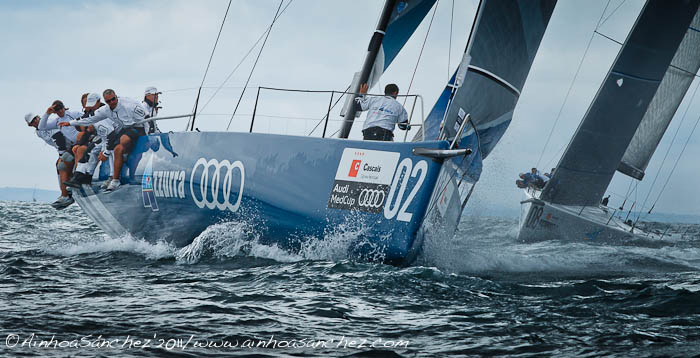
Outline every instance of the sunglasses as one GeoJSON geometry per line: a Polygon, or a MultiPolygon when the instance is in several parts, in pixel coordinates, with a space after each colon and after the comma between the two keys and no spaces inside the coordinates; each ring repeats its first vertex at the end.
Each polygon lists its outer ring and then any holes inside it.
{"type": "Polygon", "coordinates": [[[114,97],[107,99],[106,97],[105,100],[108,104],[109,103],[116,101],[118,99],[115,97],[114,97]]]}

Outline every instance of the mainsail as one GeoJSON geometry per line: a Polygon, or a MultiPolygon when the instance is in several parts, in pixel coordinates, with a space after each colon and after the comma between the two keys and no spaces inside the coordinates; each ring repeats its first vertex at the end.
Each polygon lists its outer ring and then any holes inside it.
{"type": "Polygon", "coordinates": [[[614,63],[561,159],[552,178],[542,192],[541,199],[555,204],[576,205],[598,205],[653,98],[698,9],[699,0],[675,1],[649,0],[645,5],[614,63]]]}
{"type": "Polygon", "coordinates": [[[657,91],[630,144],[627,149],[617,170],[636,179],[641,180],[650,160],[662,138],[680,104],[687,92],[700,66],[700,11],[695,16],[682,41],[657,91]]]}
{"type": "Polygon", "coordinates": [[[452,138],[456,135],[462,120],[468,113],[478,132],[480,143],[481,157],[485,158],[497,144],[512,119],[513,112],[556,3],[556,0],[533,0],[503,1],[483,0],[481,4],[475,25],[460,68],[467,71],[460,87],[455,90],[455,79],[460,70],[456,71],[426,120],[425,140],[439,139],[441,124],[444,118],[444,131],[447,138],[452,138]]]}
{"type": "Polygon", "coordinates": [[[373,68],[368,82],[372,88],[375,85],[383,73],[393,61],[433,6],[437,0],[404,0],[398,2],[394,8],[381,44],[380,50],[375,60],[373,68]]]}

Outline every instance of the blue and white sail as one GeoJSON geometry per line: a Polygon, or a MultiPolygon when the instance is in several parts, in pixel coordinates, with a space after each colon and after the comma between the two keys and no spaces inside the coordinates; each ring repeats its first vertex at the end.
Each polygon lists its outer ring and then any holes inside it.
{"type": "Polygon", "coordinates": [[[371,88],[376,84],[383,73],[390,65],[408,41],[430,10],[435,5],[436,0],[404,0],[397,2],[393,9],[389,22],[371,72],[368,82],[371,88]]]}
{"type": "Polygon", "coordinates": [[[647,110],[618,167],[618,171],[639,180],[643,178],[649,162],[695,77],[700,67],[700,12],[698,12],[690,25],[663,78],[660,85],[647,110]]]}
{"type": "Polygon", "coordinates": [[[554,204],[592,206],[598,205],[651,103],[698,9],[699,0],[675,1],[649,0],[645,5],[608,74],[556,168],[555,173],[542,192],[540,199],[554,204]]]}
{"type": "MultiPolygon", "coordinates": [[[[480,6],[474,28],[462,62],[450,80],[426,119],[425,138],[419,137],[413,140],[430,140],[444,137],[449,139],[454,138],[467,114],[472,121],[460,135],[465,139],[461,141],[478,142],[479,151],[473,160],[479,161],[488,156],[500,139],[511,122],[514,110],[555,6],[556,0],[535,0],[503,1],[483,0],[480,6]]],[[[462,162],[461,166],[472,166],[468,171],[471,178],[478,181],[481,166],[462,162]]],[[[462,147],[468,143],[459,143],[462,147]]]]}
{"type": "Polygon", "coordinates": [[[347,118],[339,133],[339,138],[348,138],[354,119],[360,115],[354,103],[361,84],[368,83],[370,88],[376,84],[381,76],[393,61],[437,0],[386,0],[376,28],[368,46],[366,56],[361,70],[355,74],[349,88],[349,92],[340,115],[347,118]]]}

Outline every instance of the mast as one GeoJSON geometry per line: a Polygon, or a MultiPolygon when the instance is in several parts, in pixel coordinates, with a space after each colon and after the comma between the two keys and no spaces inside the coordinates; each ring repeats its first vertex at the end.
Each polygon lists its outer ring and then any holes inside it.
{"type": "Polygon", "coordinates": [[[398,0],[386,0],[386,1],[375,31],[370,41],[368,48],[368,52],[359,75],[359,81],[353,81],[350,89],[349,100],[350,105],[345,115],[345,120],[338,138],[348,138],[357,112],[357,108],[354,104],[361,84],[368,82],[369,77],[382,44],[383,39],[393,11],[398,0]]]}

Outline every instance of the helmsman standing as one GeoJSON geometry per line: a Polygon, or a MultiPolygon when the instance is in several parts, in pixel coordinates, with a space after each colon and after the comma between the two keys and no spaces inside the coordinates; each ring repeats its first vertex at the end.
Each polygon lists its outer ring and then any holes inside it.
{"type": "Polygon", "coordinates": [[[385,96],[372,96],[366,95],[369,86],[365,82],[360,89],[360,95],[356,100],[360,106],[362,111],[368,111],[366,119],[362,131],[364,140],[393,141],[395,125],[398,124],[399,128],[403,130],[409,130],[408,119],[407,113],[403,106],[396,100],[399,92],[399,87],[395,84],[388,84],[385,88],[385,96]]]}

